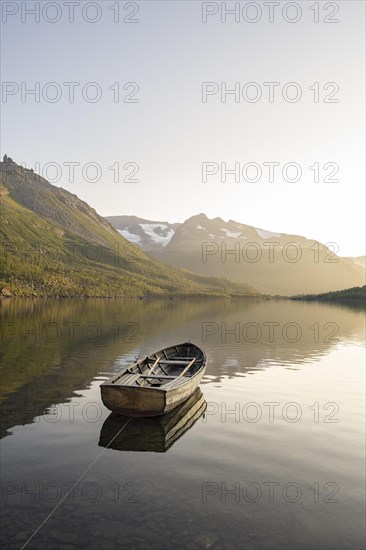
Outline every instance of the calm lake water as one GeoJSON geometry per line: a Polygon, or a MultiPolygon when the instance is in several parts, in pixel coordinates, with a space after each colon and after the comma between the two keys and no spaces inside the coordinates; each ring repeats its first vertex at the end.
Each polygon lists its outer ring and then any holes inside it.
{"type": "Polygon", "coordinates": [[[344,307],[318,304],[249,300],[120,301],[94,300],[3,301],[2,354],[3,421],[2,434],[2,547],[9,549],[142,549],[202,548],[225,549],[353,549],[364,549],[364,399],[364,314],[344,307]],[[168,345],[189,340],[206,349],[209,364],[201,388],[206,407],[188,422],[175,439],[168,439],[163,419],[144,420],[113,418],[101,402],[99,384],[138,355],[143,356],[168,345]]]}

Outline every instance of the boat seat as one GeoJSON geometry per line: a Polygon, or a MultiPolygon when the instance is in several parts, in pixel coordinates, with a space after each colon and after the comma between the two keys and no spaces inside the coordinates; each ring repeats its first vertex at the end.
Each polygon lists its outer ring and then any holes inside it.
{"type": "MultiPolygon", "coordinates": [[[[158,363],[160,365],[178,365],[183,366],[189,364],[190,360],[167,360],[161,359],[163,360],[159,360],[158,363]]],[[[154,359],[149,360],[152,362],[153,360],[154,359]]],[[[191,361],[193,359],[192,357],[191,361]]]]}
{"type": "Polygon", "coordinates": [[[144,375],[140,374],[139,377],[140,378],[148,379],[152,378],[161,379],[173,379],[178,377],[176,376],[158,375],[153,374],[149,375],[144,375]]]}
{"type": "Polygon", "coordinates": [[[140,376],[139,374],[131,373],[127,373],[127,375],[123,375],[114,381],[113,384],[118,385],[130,386],[134,384],[134,383],[138,383],[138,380],[140,376]]]}
{"type": "MultiPolygon", "coordinates": [[[[190,361],[194,358],[193,356],[189,357],[183,356],[179,356],[177,357],[171,357],[170,360],[177,360],[190,361]]],[[[197,358],[196,356],[196,361],[201,361],[202,359],[201,357],[197,358]]]]}

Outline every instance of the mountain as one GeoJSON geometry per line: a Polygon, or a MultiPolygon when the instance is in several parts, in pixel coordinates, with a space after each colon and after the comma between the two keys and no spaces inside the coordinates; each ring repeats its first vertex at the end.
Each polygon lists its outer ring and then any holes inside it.
{"type": "Polygon", "coordinates": [[[70,296],[127,296],[150,295],[253,295],[258,294],[254,288],[222,279],[201,276],[167,265],[147,256],[139,247],[129,242],[105,219],[98,215],[96,211],[74,194],[53,185],[37,174],[18,165],[5,154],[4,161],[0,163],[1,253],[0,282],[1,295],[70,296]]]}
{"type": "Polygon", "coordinates": [[[365,270],[366,268],[366,256],[358,256],[356,257],[344,257],[347,259],[352,260],[355,264],[364,268],[365,270]]]}
{"type": "Polygon", "coordinates": [[[317,241],[297,235],[274,232],[244,224],[231,220],[226,222],[220,218],[210,219],[203,213],[190,218],[181,224],[169,224],[165,222],[143,220],[135,217],[121,216],[108,218],[125,236],[137,244],[147,253],[160,260],[201,274],[227,278],[237,282],[245,282],[256,287],[261,292],[271,294],[294,295],[302,293],[320,293],[363,285],[365,281],[365,272],[360,259],[357,263],[353,258],[344,258],[337,256],[332,245],[327,246],[317,241]],[[160,230],[165,232],[159,242],[160,230]]]}
{"type": "Polygon", "coordinates": [[[133,216],[111,216],[106,218],[118,231],[122,235],[129,241],[138,245],[143,251],[150,253],[158,253],[159,250],[167,245],[170,241],[180,224],[178,223],[171,224],[167,222],[156,222],[133,216]]]}

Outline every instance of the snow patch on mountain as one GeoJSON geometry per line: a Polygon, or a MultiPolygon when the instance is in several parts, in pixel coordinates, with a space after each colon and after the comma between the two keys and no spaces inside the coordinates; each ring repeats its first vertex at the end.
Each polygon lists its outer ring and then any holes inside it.
{"type": "Polygon", "coordinates": [[[141,237],[138,235],[131,233],[127,230],[118,230],[120,229],[116,230],[124,237],[129,241],[135,244],[138,244],[138,246],[141,242],[141,237]]]}
{"type": "Polygon", "coordinates": [[[260,237],[265,238],[277,237],[281,237],[281,234],[272,232],[257,228],[255,228],[256,231],[260,237]]]}
{"type": "Polygon", "coordinates": [[[175,232],[173,229],[167,230],[168,225],[157,223],[152,224],[139,224],[142,229],[155,243],[160,244],[164,247],[169,243],[173,236],[175,232]],[[158,232],[155,230],[160,230],[158,232]]]}
{"type": "Polygon", "coordinates": [[[241,234],[241,232],[231,232],[224,228],[220,228],[221,231],[224,231],[227,237],[236,238],[240,236],[241,234]]]}

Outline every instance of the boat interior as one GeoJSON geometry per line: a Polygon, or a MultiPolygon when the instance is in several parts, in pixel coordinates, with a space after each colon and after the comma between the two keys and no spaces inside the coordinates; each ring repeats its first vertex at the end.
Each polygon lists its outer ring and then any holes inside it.
{"type": "Polygon", "coordinates": [[[116,377],[111,383],[118,385],[124,385],[137,387],[156,388],[164,387],[164,389],[182,382],[187,378],[193,377],[204,365],[205,361],[205,357],[201,350],[193,344],[187,343],[165,349],[137,362],[116,377]]]}

